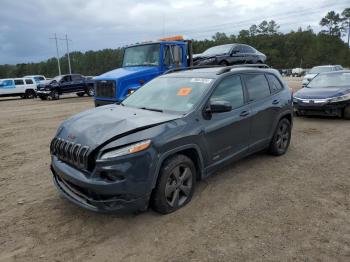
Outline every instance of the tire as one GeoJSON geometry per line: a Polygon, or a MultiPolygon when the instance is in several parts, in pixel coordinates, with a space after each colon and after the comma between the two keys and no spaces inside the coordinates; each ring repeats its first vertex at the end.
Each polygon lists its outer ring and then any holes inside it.
{"type": "Polygon", "coordinates": [[[52,100],[59,100],[59,94],[57,90],[53,90],[53,92],[52,90],[50,96],[52,100]]]}
{"type": "Polygon", "coordinates": [[[285,154],[289,146],[291,138],[291,124],[289,120],[285,118],[284,118],[282,119],[281,119],[277,126],[269,148],[269,152],[273,155],[278,156],[285,154]]]}
{"type": "Polygon", "coordinates": [[[31,89],[27,89],[29,90],[26,90],[25,94],[26,98],[32,99],[36,97],[35,91],[31,89]]]}
{"type": "Polygon", "coordinates": [[[196,179],[196,169],[191,159],[183,155],[176,155],[164,161],[159,174],[159,175],[157,184],[152,194],[151,203],[152,208],[157,212],[164,214],[169,214],[186,205],[192,198],[194,191],[196,179]]]}
{"type": "Polygon", "coordinates": [[[88,86],[86,92],[86,94],[90,97],[94,96],[95,91],[93,86],[88,86]]]}
{"type": "Polygon", "coordinates": [[[299,110],[295,110],[294,112],[294,116],[298,116],[297,117],[301,116],[301,112],[300,114],[299,110]]]}
{"type": "Polygon", "coordinates": [[[344,109],[343,115],[345,119],[350,120],[350,105],[347,105],[344,109]]]}
{"type": "Polygon", "coordinates": [[[81,93],[83,92],[79,93],[76,93],[77,96],[82,97],[83,97],[85,93],[81,93]]]}
{"type": "Polygon", "coordinates": [[[19,96],[23,99],[26,99],[27,98],[25,94],[19,96]]]}
{"type": "Polygon", "coordinates": [[[39,98],[42,100],[47,100],[47,96],[39,95],[39,98]]]}
{"type": "Polygon", "coordinates": [[[228,66],[229,65],[228,62],[224,61],[221,61],[219,64],[219,65],[224,66],[228,66]]]}

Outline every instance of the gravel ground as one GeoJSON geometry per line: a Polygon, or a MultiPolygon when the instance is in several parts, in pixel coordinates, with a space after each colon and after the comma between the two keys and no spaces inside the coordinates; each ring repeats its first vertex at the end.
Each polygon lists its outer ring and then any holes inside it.
{"type": "MultiPolygon", "coordinates": [[[[184,208],[170,215],[162,216],[150,210],[138,215],[108,215],[92,213],[75,206],[59,196],[52,182],[49,167],[49,143],[59,123],[73,114],[93,107],[92,99],[69,96],[57,101],[0,99],[0,261],[193,261],[350,261],[350,121],[328,118],[295,118],[291,147],[287,154],[277,158],[261,153],[230,165],[198,184],[193,200],[184,208]]],[[[295,89],[300,85],[300,80],[288,79],[289,85],[295,89]]]]}

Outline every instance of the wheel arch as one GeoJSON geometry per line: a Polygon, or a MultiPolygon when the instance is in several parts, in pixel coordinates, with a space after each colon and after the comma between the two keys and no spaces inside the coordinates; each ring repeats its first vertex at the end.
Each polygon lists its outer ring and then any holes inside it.
{"type": "Polygon", "coordinates": [[[197,180],[199,180],[203,177],[204,167],[204,163],[202,154],[200,150],[199,146],[198,146],[194,144],[190,144],[188,145],[184,145],[168,151],[160,156],[156,169],[152,187],[153,190],[159,178],[159,176],[160,170],[164,162],[165,161],[171,157],[178,154],[182,154],[190,158],[193,162],[198,172],[197,172],[196,176],[197,180]]]}

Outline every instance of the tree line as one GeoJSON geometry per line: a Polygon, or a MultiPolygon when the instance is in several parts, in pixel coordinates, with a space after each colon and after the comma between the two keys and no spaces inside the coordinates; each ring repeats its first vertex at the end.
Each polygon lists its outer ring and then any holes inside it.
{"type": "MultiPolygon", "coordinates": [[[[330,11],[325,17],[321,19],[320,24],[324,29],[317,33],[314,32],[310,26],[304,29],[300,28],[298,30],[283,34],[279,30],[279,26],[274,20],[268,21],[263,21],[257,25],[252,25],[247,29],[243,29],[236,35],[234,34],[228,35],[222,32],[217,32],[211,39],[199,40],[193,39],[193,49],[194,53],[201,53],[210,47],[217,45],[232,43],[244,43],[252,46],[267,55],[267,64],[275,68],[291,68],[298,67],[309,68],[316,65],[327,64],[340,64],[346,67],[350,67],[350,56],[349,45],[341,39],[345,34],[349,34],[348,30],[350,21],[350,8],[347,8],[340,14],[330,11]]],[[[123,53],[123,48],[117,48],[115,49],[107,49],[96,51],[81,52],[77,51],[70,53],[72,68],[74,72],[93,76],[101,74],[121,66],[123,53]]],[[[24,75],[35,74],[41,74],[50,77],[57,75],[57,62],[56,58],[51,58],[46,61],[35,63],[24,63],[13,65],[0,65],[0,78],[13,77],[20,77],[24,75]]],[[[60,60],[62,72],[68,72],[68,65],[67,56],[62,56],[60,60]]]]}

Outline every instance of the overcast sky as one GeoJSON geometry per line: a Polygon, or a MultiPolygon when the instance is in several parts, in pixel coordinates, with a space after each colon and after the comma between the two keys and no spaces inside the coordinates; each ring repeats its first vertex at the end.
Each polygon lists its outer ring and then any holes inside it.
{"type": "MultiPolygon", "coordinates": [[[[56,32],[58,37],[62,38],[67,34],[73,40],[70,49],[82,51],[114,48],[139,41],[154,40],[162,36],[168,36],[178,34],[197,39],[210,38],[217,31],[229,34],[236,33],[242,29],[247,29],[252,24],[257,24],[265,19],[269,20],[273,19],[281,26],[279,31],[288,32],[301,26],[305,29],[308,24],[316,31],[320,30],[318,22],[328,11],[333,10],[340,12],[346,7],[350,6],[349,0],[222,0],[24,0],[0,0],[0,64],[10,63],[35,62],[45,60],[56,55],[54,41],[49,39],[56,32]]],[[[59,49],[62,56],[65,52],[65,42],[59,40],[59,49]]]]}

